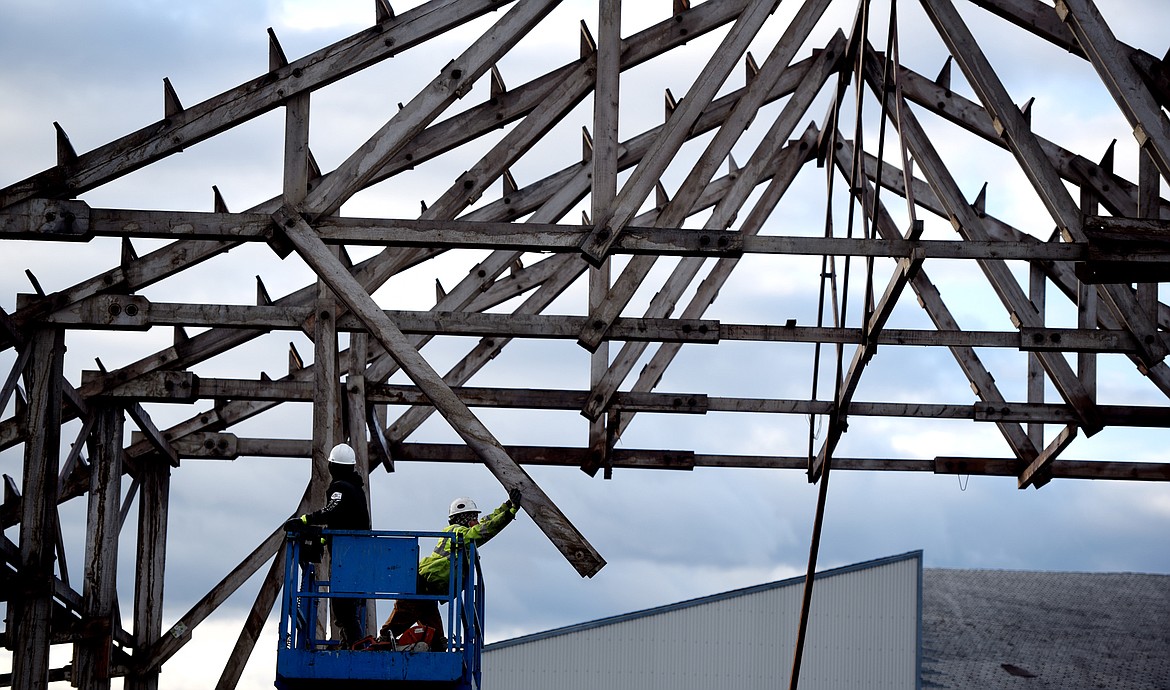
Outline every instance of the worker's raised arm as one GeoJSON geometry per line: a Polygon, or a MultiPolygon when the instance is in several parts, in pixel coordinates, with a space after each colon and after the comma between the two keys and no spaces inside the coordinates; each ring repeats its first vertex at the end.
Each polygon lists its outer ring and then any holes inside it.
{"type": "Polygon", "coordinates": [[[465,540],[479,545],[485,543],[497,534],[515,518],[520,506],[519,491],[514,489],[510,493],[510,498],[485,518],[481,519],[478,524],[468,528],[464,534],[465,540]]]}

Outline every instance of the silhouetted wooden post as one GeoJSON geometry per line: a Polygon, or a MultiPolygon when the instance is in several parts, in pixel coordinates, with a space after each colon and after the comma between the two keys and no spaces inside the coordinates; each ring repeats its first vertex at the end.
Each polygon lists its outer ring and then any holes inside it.
{"type": "Polygon", "coordinates": [[[120,515],[124,414],[121,408],[113,404],[103,402],[93,405],[94,425],[90,438],[91,460],[90,491],[88,505],[85,571],[83,590],[87,636],[75,643],[74,676],[77,686],[83,690],[107,690],[110,686],[110,668],[114,614],[117,603],[117,580],[118,540],[121,524],[120,515]]]}
{"type": "Polygon", "coordinates": [[[22,563],[15,594],[9,601],[13,638],[12,687],[18,690],[46,687],[48,680],[54,573],[54,537],[56,532],[61,413],[64,331],[51,328],[42,328],[35,331],[26,345],[31,351],[24,373],[28,399],[25,427],[27,431],[24,460],[22,517],[20,531],[20,554],[22,563]]]}
{"type": "MultiPolygon", "coordinates": [[[[138,473],[140,482],[138,540],[134,608],[134,631],[138,650],[145,652],[151,649],[162,633],[163,596],[169,499],[170,465],[161,458],[149,456],[141,459],[138,473]]],[[[155,668],[144,673],[133,673],[126,679],[126,690],[158,690],[159,669],[155,668]]],[[[181,635],[187,631],[176,631],[181,635]]]]}

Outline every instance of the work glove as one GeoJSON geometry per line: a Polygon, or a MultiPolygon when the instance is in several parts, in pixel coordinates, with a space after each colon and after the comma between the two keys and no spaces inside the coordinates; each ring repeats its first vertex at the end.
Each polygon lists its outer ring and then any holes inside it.
{"type": "Polygon", "coordinates": [[[283,527],[285,531],[294,532],[300,532],[306,527],[306,523],[299,516],[288,520],[284,523],[283,527]]]}
{"type": "Polygon", "coordinates": [[[522,494],[519,488],[511,488],[508,493],[508,499],[512,506],[518,508],[520,507],[522,494]]]}

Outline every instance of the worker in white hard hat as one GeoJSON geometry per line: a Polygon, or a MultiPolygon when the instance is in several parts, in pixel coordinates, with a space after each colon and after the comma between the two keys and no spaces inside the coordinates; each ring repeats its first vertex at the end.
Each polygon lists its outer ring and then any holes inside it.
{"type": "MultiPolygon", "coordinates": [[[[327,489],[327,501],[324,507],[314,512],[291,519],[284,524],[287,531],[298,532],[312,525],[319,526],[332,530],[370,530],[371,524],[364,486],[361,477],[356,470],[356,454],[348,444],[343,443],[334,446],[329,455],[328,465],[331,481],[327,489]]],[[[360,616],[365,600],[349,598],[332,598],[333,617],[341,632],[341,645],[346,648],[362,638],[360,616]]]]}
{"type": "MultiPolygon", "coordinates": [[[[448,517],[449,525],[443,531],[462,536],[463,544],[474,543],[478,547],[484,544],[510,524],[520,508],[521,494],[519,489],[514,488],[509,491],[509,499],[481,521],[480,512],[473,500],[468,497],[456,498],[450,505],[448,517]]],[[[430,646],[433,651],[445,651],[447,643],[437,600],[398,600],[389,616],[380,629],[380,640],[396,639],[417,623],[435,630],[430,646]]],[[[444,595],[448,593],[450,577],[452,538],[441,538],[432,553],[421,559],[418,570],[417,594],[444,595]]]]}

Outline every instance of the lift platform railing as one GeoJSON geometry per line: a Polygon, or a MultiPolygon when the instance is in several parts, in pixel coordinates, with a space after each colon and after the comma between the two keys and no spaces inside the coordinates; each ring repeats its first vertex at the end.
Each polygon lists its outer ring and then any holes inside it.
{"type": "MultiPolygon", "coordinates": [[[[448,532],[309,530],[289,533],[286,542],[285,584],[280,621],[277,678],[278,688],[314,687],[329,680],[435,682],[437,687],[480,688],[480,658],[483,646],[484,590],[475,543],[464,543],[461,536],[448,532]],[[339,641],[317,633],[319,621],[323,622],[324,603],[337,598],[360,599],[366,608],[381,600],[433,600],[446,609],[447,639],[446,651],[412,652],[391,650],[383,646],[376,650],[354,650],[342,648],[339,641]],[[450,553],[450,579],[447,594],[433,595],[418,592],[419,540],[454,540],[450,553]],[[326,547],[330,555],[330,575],[326,578],[319,573],[319,562],[326,547]]],[[[377,633],[365,630],[367,615],[360,615],[363,635],[377,633]]]]}

